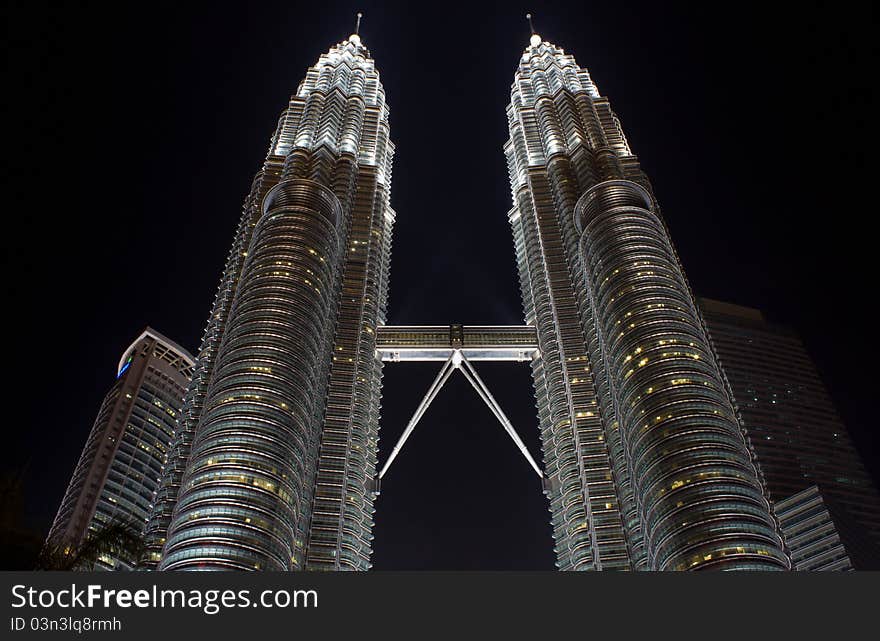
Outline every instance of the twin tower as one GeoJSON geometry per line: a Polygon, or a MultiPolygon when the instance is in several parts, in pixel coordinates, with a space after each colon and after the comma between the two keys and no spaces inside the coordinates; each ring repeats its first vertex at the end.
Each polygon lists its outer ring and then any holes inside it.
{"type": "Polygon", "coordinates": [[[544,469],[534,464],[549,499],[558,568],[564,570],[788,569],[789,565],[750,447],[653,193],[607,101],[572,56],[534,34],[520,59],[507,112],[510,138],[504,147],[514,203],[508,215],[515,245],[526,326],[394,328],[385,325],[392,229],[395,218],[390,202],[392,159],[388,107],[376,67],[359,35],[354,34],[325,53],[308,72],[280,118],[265,161],[250,190],[208,323],[147,531],[146,567],[162,570],[368,570],[378,469],[379,415],[383,361],[413,359],[446,361],[421,410],[454,369],[464,372],[506,427],[510,425],[471,365],[472,360],[526,360],[532,365],[544,469]]]}

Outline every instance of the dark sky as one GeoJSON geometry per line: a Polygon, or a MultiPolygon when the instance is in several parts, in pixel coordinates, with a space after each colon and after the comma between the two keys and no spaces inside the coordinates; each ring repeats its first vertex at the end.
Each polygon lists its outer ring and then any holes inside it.
{"type": "MultiPolygon", "coordinates": [[[[875,18],[869,5],[800,2],[789,12],[761,5],[647,3],[435,3],[418,11],[405,3],[288,2],[63,4],[50,10],[32,2],[9,3],[9,72],[6,82],[5,343],[5,469],[26,468],[29,523],[44,533],[50,524],[122,351],[147,324],[194,351],[198,345],[243,201],[287,98],[319,55],[351,32],[356,11],[365,12],[361,35],[377,62],[390,104],[395,156],[392,202],[398,216],[394,235],[389,320],[391,324],[516,324],[523,318],[507,217],[511,197],[501,148],[507,136],[505,109],[514,71],[529,34],[523,15],[530,9],[540,34],[574,54],[609,99],[655,188],[692,285],[699,294],[760,308],[801,333],[875,478],[880,475],[874,371],[876,271],[876,162],[875,18]]],[[[547,505],[532,471],[462,377],[453,377],[387,475],[376,509],[375,569],[551,569],[553,560],[547,505]]],[[[390,449],[437,370],[433,365],[399,364],[386,367],[380,461],[390,449]]],[[[525,364],[477,366],[531,450],[539,453],[530,374],[525,364]]]]}

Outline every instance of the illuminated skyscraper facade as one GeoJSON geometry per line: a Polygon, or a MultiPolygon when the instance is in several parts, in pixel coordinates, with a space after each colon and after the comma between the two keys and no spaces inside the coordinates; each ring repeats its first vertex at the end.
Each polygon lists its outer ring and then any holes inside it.
{"type": "Polygon", "coordinates": [[[392,154],[387,108],[376,68],[357,33],[322,56],[300,85],[280,119],[265,162],[249,194],[205,334],[148,530],[144,567],[165,570],[362,570],[370,568],[382,361],[443,360],[444,365],[382,469],[381,478],[445,381],[458,369],[470,381],[540,477],[549,500],[560,570],[787,569],[789,562],[732,398],[649,185],[608,103],[573,57],[534,35],[517,68],[507,115],[511,137],[505,146],[514,204],[510,211],[527,327],[384,327],[393,211],[389,204],[392,154]],[[532,366],[545,468],[535,462],[475,370],[471,360],[528,361],[532,366]]]}
{"type": "Polygon", "coordinates": [[[585,69],[563,50],[533,35],[516,71],[507,112],[510,136],[505,146],[513,198],[510,214],[527,323],[536,327],[540,356],[532,363],[558,568],[565,570],[787,569],[789,564],[751,452],[695,302],[648,181],[628,145],[617,118],[585,69]]]}
{"type": "Polygon", "coordinates": [[[849,551],[842,541],[838,527],[818,487],[812,486],[790,497],[774,503],[774,508],[792,563],[792,569],[799,571],[849,571],[854,569],[849,551]]]}
{"type": "MultiPolygon", "coordinates": [[[[76,547],[84,542],[89,536],[115,524],[125,525],[138,534],[143,534],[161,479],[170,445],[174,438],[184,393],[193,371],[193,358],[187,351],[148,327],[123,353],[117,369],[116,380],[105,397],[48,536],[49,545],[62,549],[76,547]]],[[[109,550],[97,559],[96,569],[130,569],[137,560],[125,550],[109,550]]]]}
{"type": "Polygon", "coordinates": [[[148,530],[145,566],[166,570],[230,569],[251,570],[361,570],[369,568],[382,362],[375,357],[376,326],[384,322],[393,213],[389,203],[393,145],[389,138],[388,110],[376,67],[358,34],[354,34],[325,53],[308,72],[282,114],[265,162],[248,196],[199,353],[194,377],[185,400],[181,427],[148,530]]]}

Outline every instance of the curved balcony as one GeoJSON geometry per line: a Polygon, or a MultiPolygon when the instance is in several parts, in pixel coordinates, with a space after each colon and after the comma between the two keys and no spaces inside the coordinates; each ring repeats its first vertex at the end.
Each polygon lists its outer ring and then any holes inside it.
{"type": "Polygon", "coordinates": [[[301,551],[294,542],[308,511],[308,489],[313,479],[324,387],[326,383],[331,351],[329,344],[335,307],[341,204],[332,192],[314,181],[295,179],[278,183],[264,198],[262,216],[255,227],[199,425],[160,567],[164,570],[238,569],[290,570],[302,566],[301,551]]]}
{"type": "Polygon", "coordinates": [[[582,261],[625,446],[633,473],[650,569],[786,569],[787,563],[753,464],[699,316],[665,228],[646,189],[628,180],[608,180],[595,185],[580,198],[575,208],[575,225],[581,236],[582,261]]]}

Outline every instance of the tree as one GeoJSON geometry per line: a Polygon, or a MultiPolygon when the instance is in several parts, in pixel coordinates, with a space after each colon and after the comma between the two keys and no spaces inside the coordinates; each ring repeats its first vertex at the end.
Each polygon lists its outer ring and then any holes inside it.
{"type": "Polygon", "coordinates": [[[43,548],[38,559],[36,570],[86,571],[95,569],[100,558],[106,556],[121,560],[129,566],[134,567],[144,548],[143,540],[137,528],[131,523],[117,519],[99,530],[89,532],[82,543],[78,545],[72,545],[62,542],[58,543],[48,542],[43,548]]]}

